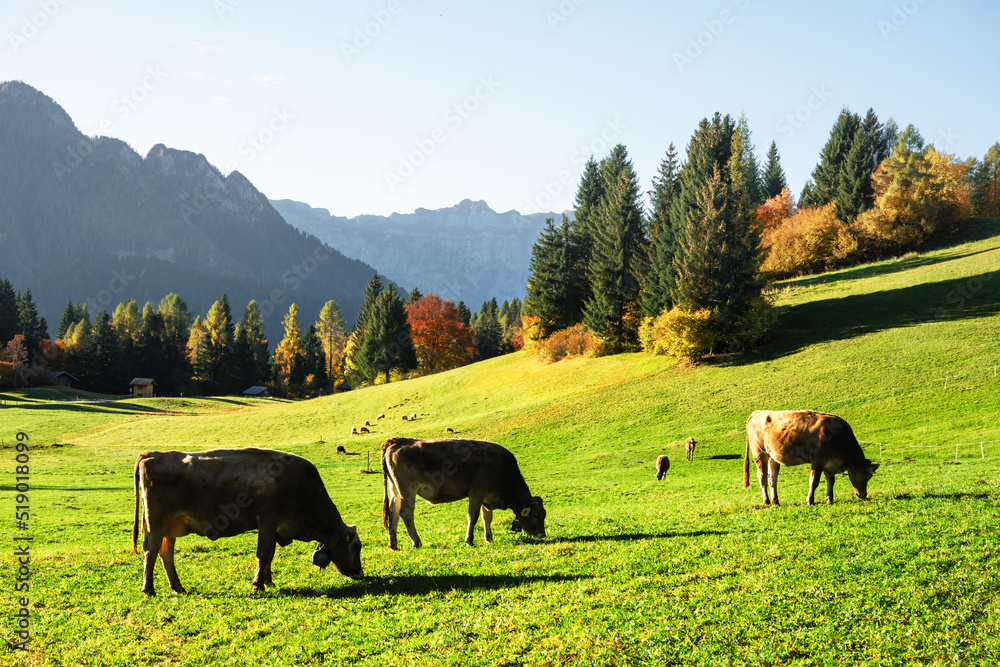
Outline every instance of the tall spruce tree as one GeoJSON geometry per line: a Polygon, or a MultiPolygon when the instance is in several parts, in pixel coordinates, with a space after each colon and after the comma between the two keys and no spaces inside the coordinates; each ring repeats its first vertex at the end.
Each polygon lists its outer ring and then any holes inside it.
{"type": "Polygon", "coordinates": [[[604,182],[601,176],[601,166],[592,155],[585,166],[575,199],[574,218],[570,226],[570,240],[567,245],[571,251],[567,259],[572,267],[569,277],[570,283],[567,293],[570,302],[567,306],[568,312],[577,314],[571,317],[577,322],[582,316],[585,301],[591,291],[588,269],[593,246],[593,226],[597,211],[604,196],[604,182]]]}
{"type": "Polygon", "coordinates": [[[753,199],[748,186],[742,134],[734,127],[730,117],[716,113],[711,122],[704,118],[689,145],[687,159],[680,176],[681,192],[672,210],[672,222],[678,235],[678,251],[674,263],[677,281],[671,298],[674,303],[688,311],[707,309],[712,313],[712,325],[719,339],[735,348],[742,339],[739,323],[752,307],[762,288],[758,278],[760,262],[759,233],[755,224],[753,199]]]}
{"type": "Polygon", "coordinates": [[[69,301],[64,308],[57,331],[57,339],[64,339],[67,331],[70,327],[82,318],[82,309],[79,302],[69,301]]]}
{"type": "Polygon", "coordinates": [[[826,205],[836,199],[840,182],[840,172],[853,143],[855,134],[861,126],[860,118],[845,107],[839,115],[832,129],[828,140],[821,152],[820,161],[812,173],[813,187],[805,204],[808,208],[826,205]]]}
{"type": "Polygon", "coordinates": [[[267,382],[270,373],[268,341],[266,336],[263,315],[256,300],[251,300],[246,307],[241,321],[237,330],[235,346],[240,383],[246,387],[257,385],[267,382]]]}
{"type": "Polygon", "coordinates": [[[782,190],[788,187],[786,177],[780,162],[780,156],[776,144],[776,142],[772,141],[767,153],[767,163],[765,167],[763,178],[763,187],[765,200],[781,194],[782,190]]]}
{"type": "Polygon", "coordinates": [[[498,309],[495,298],[488,301],[484,302],[480,311],[476,314],[475,319],[473,343],[479,360],[489,359],[498,356],[504,352],[503,330],[498,317],[498,309]]]}
{"type": "Polygon", "coordinates": [[[47,325],[44,320],[39,316],[39,312],[29,288],[18,293],[16,301],[17,305],[17,313],[18,333],[24,334],[24,344],[29,356],[33,359],[38,350],[38,345],[41,340],[48,338],[47,325]]]}
{"type": "Polygon", "coordinates": [[[361,306],[355,320],[354,326],[349,336],[345,347],[344,366],[344,374],[347,381],[354,384],[372,380],[361,367],[360,358],[362,344],[366,333],[367,325],[376,302],[383,289],[383,285],[378,274],[373,274],[367,284],[363,294],[361,306]]]}
{"type": "Polygon", "coordinates": [[[745,112],[741,114],[737,122],[737,129],[743,138],[741,152],[740,161],[745,172],[744,176],[746,196],[751,205],[755,207],[763,203],[765,199],[760,167],[756,155],[755,147],[752,141],[752,135],[745,112]]]}
{"type": "Polygon", "coordinates": [[[101,310],[95,319],[92,342],[94,347],[91,351],[94,364],[93,368],[95,375],[92,381],[96,390],[100,392],[120,394],[124,392],[130,378],[123,378],[122,357],[119,339],[112,325],[111,318],[106,310],[101,310]]]}
{"type": "Polygon", "coordinates": [[[879,120],[873,109],[869,107],[860,125],[865,131],[868,137],[872,155],[871,157],[873,165],[872,171],[874,171],[882,161],[888,157],[891,151],[891,145],[884,126],[879,120]]]}
{"type": "Polygon", "coordinates": [[[3,347],[19,333],[17,295],[9,279],[3,278],[0,282],[0,347],[3,347]]]}
{"type": "Polygon", "coordinates": [[[539,318],[539,334],[544,338],[579,321],[580,313],[574,309],[579,299],[571,292],[578,284],[573,273],[570,228],[569,220],[564,215],[561,227],[557,230],[551,217],[546,220],[546,224],[532,248],[525,312],[530,315],[539,318]]]}
{"type": "Polygon", "coordinates": [[[850,149],[838,175],[839,180],[835,202],[837,218],[848,223],[853,223],[859,214],[872,207],[874,196],[871,177],[875,167],[874,156],[869,133],[863,130],[856,132],[850,149]]]}
{"type": "Polygon", "coordinates": [[[671,142],[661,163],[658,175],[653,181],[653,190],[649,193],[652,208],[648,225],[648,269],[643,281],[642,292],[642,304],[644,316],[655,317],[671,306],[670,295],[674,285],[673,258],[677,249],[676,235],[670,220],[671,208],[680,191],[679,175],[681,167],[675,145],[671,142]]]}
{"type": "Polygon", "coordinates": [[[376,380],[380,374],[384,376],[385,383],[389,381],[391,371],[405,372],[416,368],[418,363],[403,299],[399,295],[395,285],[391,282],[377,297],[368,317],[358,359],[360,368],[367,379],[376,380]]]}
{"type": "Polygon", "coordinates": [[[632,348],[637,344],[638,322],[641,311],[639,295],[646,250],[646,242],[639,199],[639,182],[624,145],[618,144],[601,164],[600,173],[605,194],[591,225],[593,236],[593,248],[588,268],[591,291],[584,307],[584,323],[614,352],[632,348]]]}

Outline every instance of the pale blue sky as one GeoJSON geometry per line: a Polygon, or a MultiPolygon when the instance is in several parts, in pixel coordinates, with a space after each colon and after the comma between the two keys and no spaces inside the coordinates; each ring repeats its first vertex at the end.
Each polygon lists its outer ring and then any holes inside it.
{"type": "Polygon", "coordinates": [[[561,210],[571,207],[583,161],[593,149],[600,159],[616,141],[625,144],[646,190],[671,140],[683,151],[699,120],[716,112],[747,115],[759,155],[776,139],[793,192],[798,195],[842,106],[863,114],[870,105],[883,120],[915,124],[927,140],[961,157],[980,156],[999,138],[1000,2],[966,0],[795,2],[784,0],[718,0],[703,3],[578,0],[505,1],[397,0],[280,3],[269,0],[186,0],[162,1],[7,0],[0,11],[0,80],[20,79],[61,103],[83,131],[122,138],[143,155],[156,143],[202,153],[226,173],[237,167],[268,197],[297,199],[339,215],[384,214],[450,206],[465,198],[486,200],[495,210],[561,210]]]}

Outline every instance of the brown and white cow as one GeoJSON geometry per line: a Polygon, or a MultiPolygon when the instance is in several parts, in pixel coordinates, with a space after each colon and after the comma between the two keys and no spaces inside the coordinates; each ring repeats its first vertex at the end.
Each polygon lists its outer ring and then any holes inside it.
{"type": "Polygon", "coordinates": [[[657,457],[655,464],[656,474],[655,476],[657,480],[662,480],[669,469],[670,464],[667,455],[661,455],[657,457]]]}
{"type": "Polygon", "coordinates": [[[810,411],[754,411],[747,421],[747,445],[744,463],[744,486],[749,487],[749,468],[751,456],[757,465],[758,477],[764,504],[778,505],[777,480],[781,465],[791,466],[809,463],[811,467],[809,487],[806,503],[812,505],[821,474],[825,475],[827,483],[826,503],[832,503],[835,475],[846,471],[859,499],[867,499],[867,484],[879,466],[866,458],[849,424],[838,416],[810,411]],[[769,499],[768,486],[772,492],[769,499]]]}
{"type": "Polygon", "coordinates": [[[686,441],[686,455],[688,461],[692,461],[694,456],[696,441],[693,437],[688,437],[686,441]]]}
{"type": "Polygon", "coordinates": [[[473,533],[481,511],[484,521],[486,542],[492,542],[491,522],[493,510],[512,509],[516,517],[511,527],[515,530],[523,529],[536,538],[545,538],[544,522],[546,514],[541,497],[532,496],[513,454],[498,444],[484,441],[457,439],[419,440],[397,436],[386,441],[381,448],[381,460],[384,478],[383,524],[389,534],[389,547],[398,551],[397,531],[398,521],[402,518],[414,547],[419,548],[422,544],[414,525],[415,500],[418,495],[432,504],[452,502],[468,498],[468,524],[465,542],[473,546],[473,533]]]}
{"type": "Polygon", "coordinates": [[[257,530],[257,568],[253,582],[254,592],[272,584],[271,563],[277,545],[286,546],[294,540],[320,542],[312,557],[312,563],[324,569],[331,561],[342,574],[357,580],[364,575],[360,559],[361,543],[355,526],[346,524],[327,492],[316,467],[306,459],[287,453],[263,449],[245,448],[241,449],[218,449],[192,453],[151,451],[138,455],[134,472],[135,514],[132,539],[135,554],[140,523],[143,531],[144,573],[143,593],[155,595],[153,576],[157,556],[161,556],[170,587],[178,593],[185,593],[174,567],[174,549],[176,538],[192,533],[214,540],[257,530]]]}

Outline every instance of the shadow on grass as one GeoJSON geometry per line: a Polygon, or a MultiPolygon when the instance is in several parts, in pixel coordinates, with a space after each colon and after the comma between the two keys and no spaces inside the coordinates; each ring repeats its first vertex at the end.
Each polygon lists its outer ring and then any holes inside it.
{"type": "Polygon", "coordinates": [[[740,365],[784,357],[824,342],[849,339],[885,330],[932,322],[968,320],[994,316],[1000,313],[1000,272],[988,272],[982,274],[882,291],[814,301],[788,307],[782,314],[774,330],[778,333],[775,339],[761,354],[745,356],[725,356],[717,365],[740,365]]]}
{"type": "Polygon", "coordinates": [[[975,492],[977,493],[964,492],[960,493],[934,493],[914,494],[906,493],[895,495],[890,499],[905,501],[916,500],[914,501],[933,500],[989,500],[994,496],[987,492],[975,492]]]}
{"type": "Polygon", "coordinates": [[[714,535],[726,535],[727,533],[720,531],[702,531],[676,532],[666,531],[658,533],[642,533],[599,535],[583,535],[545,540],[550,543],[568,543],[614,541],[636,541],[685,537],[696,537],[714,535]]]}
{"type": "Polygon", "coordinates": [[[592,575],[530,575],[526,576],[504,575],[467,575],[455,574],[442,576],[420,575],[404,575],[387,577],[369,576],[360,581],[355,581],[340,586],[336,585],[326,591],[321,592],[313,588],[281,588],[276,591],[277,596],[316,597],[324,594],[332,598],[359,598],[374,595],[423,596],[436,592],[500,590],[538,583],[557,583],[593,578],[592,575]]]}
{"type": "Polygon", "coordinates": [[[706,460],[730,460],[741,459],[745,456],[741,454],[723,454],[721,455],[715,455],[710,457],[706,457],[706,460]]]}

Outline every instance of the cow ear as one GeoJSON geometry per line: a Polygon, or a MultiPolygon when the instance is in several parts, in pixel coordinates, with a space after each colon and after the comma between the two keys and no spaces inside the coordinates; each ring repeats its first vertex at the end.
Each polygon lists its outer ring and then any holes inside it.
{"type": "Polygon", "coordinates": [[[522,509],[520,515],[523,517],[528,517],[530,514],[531,510],[530,506],[522,509]]]}
{"type": "Polygon", "coordinates": [[[880,464],[872,464],[871,467],[872,474],[873,473],[880,467],[880,464]]]}

